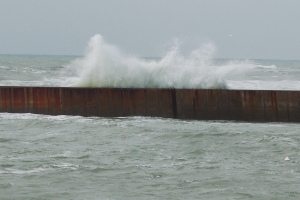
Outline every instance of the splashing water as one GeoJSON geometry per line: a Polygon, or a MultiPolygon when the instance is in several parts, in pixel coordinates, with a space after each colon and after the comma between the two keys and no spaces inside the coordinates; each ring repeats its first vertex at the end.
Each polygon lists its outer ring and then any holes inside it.
{"type": "Polygon", "coordinates": [[[73,86],[84,87],[141,88],[191,88],[224,89],[228,88],[225,79],[228,74],[233,74],[242,73],[247,69],[251,68],[252,64],[245,62],[236,62],[221,66],[213,65],[211,58],[215,48],[213,44],[206,44],[191,52],[189,56],[181,56],[179,48],[179,42],[175,39],[173,45],[163,58],[157,61],[153,60],[150,61],[132,56],[125,55],[116,47],[105,42],[101,35],[96,35],[90,39],[86,56],[72,62],[69,67],[76,70],[79,75],[79,79],[74,83],[70,84],[73,86]]]}

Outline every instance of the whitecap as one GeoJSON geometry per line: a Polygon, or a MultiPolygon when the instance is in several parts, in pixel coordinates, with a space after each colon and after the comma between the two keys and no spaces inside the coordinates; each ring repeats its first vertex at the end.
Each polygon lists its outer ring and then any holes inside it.
{"type": "Polygon", "coordinates": [[[69,86],[88,87],[133,88],[189,88],[224,89],[228,88],[226,80],[227,75],[232,75],[242,73],[246,70],[253,68],[253,64],[247,61],[237,61],[219,66],[212,63],[212,56],[215,51],[215,47],[213,43],[205,44],[194,50],[187,56],[183,56],[180,52],[180,42],[176,39],[174,39],[173,45],[167,53],[160,60],[148,60],[125,54],[116,47],[110,44],[106,43],[101,35],[96,35],[90,39],[85,57],[77,59],[68,65],[65,69],[77,71],[78,79],[74,78],[65,80],[69,86]]]}

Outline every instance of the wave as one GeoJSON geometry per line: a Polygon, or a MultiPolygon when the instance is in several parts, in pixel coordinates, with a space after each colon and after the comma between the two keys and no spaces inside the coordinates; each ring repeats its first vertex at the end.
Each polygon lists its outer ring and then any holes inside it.
{"type": "Polygon", "coordinates": [[[215,47],[212,43],[204,44],[201,47],[190,52],[189,56],[183,56],[180,52],[180,42],[174,38],[173,45],[167,53],[160,59],[156,59],[149,60],[136,57],[131,55],[127,55],[119,50],[116,46],[106,43],[102,36],[98,34],[91,38],[88,44],[87,52],[85,56],[70,63],[66,68],[75,70],[79,77],[71,79],[68,86],[85,87],[99,87],[122,88],[170,88],[225,89],[229,88],[225,80],[228,75],[234,75],[242,73],[251,68],[253,68],[253,64],[246,61],[236,61],[221,65],[213,64],[212,56],[215,51],[215,47]]]}

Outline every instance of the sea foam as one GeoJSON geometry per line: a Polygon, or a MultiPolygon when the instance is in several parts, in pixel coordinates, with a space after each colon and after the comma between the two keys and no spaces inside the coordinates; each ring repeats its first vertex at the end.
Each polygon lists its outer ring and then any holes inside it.
{"type": "Polygon", "coordinates": [[[227,89],[226,78],[229,75],[242,73],[246,70],[252,67],[252,63],[242,62],[231,62],[224,65],[215,65],[212,61],[212,56],[215,51],[215,46],[211,43],[205,44],[198,48],[190,52],[189,56],[183,56],[180,52],[180,42],[174,38],[173,45],[165,55],[160,59],[156,59],[149,60],[129,55],[122,52],[117,47],[107,43],[101,35],[97,34],[91,38],[88,44],[87,52],[85,56],[76,60],[69,64],[68,68],[76,71],[78,75],[78,79],[72,79],[72,83],[69,83],[70,86],[85,87],[99,87],[122,88],[186,88],[227,89]]]}

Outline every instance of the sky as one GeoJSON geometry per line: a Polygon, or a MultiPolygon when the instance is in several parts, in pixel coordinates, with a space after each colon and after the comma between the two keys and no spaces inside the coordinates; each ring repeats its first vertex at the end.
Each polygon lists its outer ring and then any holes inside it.
{"type": "Polygon", "coordinates": [[[0,54],[64,55],[83,55],[89,39],[96,34],[102,35],[107,42],[119,47],[123,52],[142,57],[161,57],[169,49],[173,39],[178,38],[181,42],[181,50],[184,55],[205,43],[212,43],[216,46],[215,58],[258,59],[269,59],[300,60],[300,11],[300,0],[158,0],[0,0],[0,54]]]}

